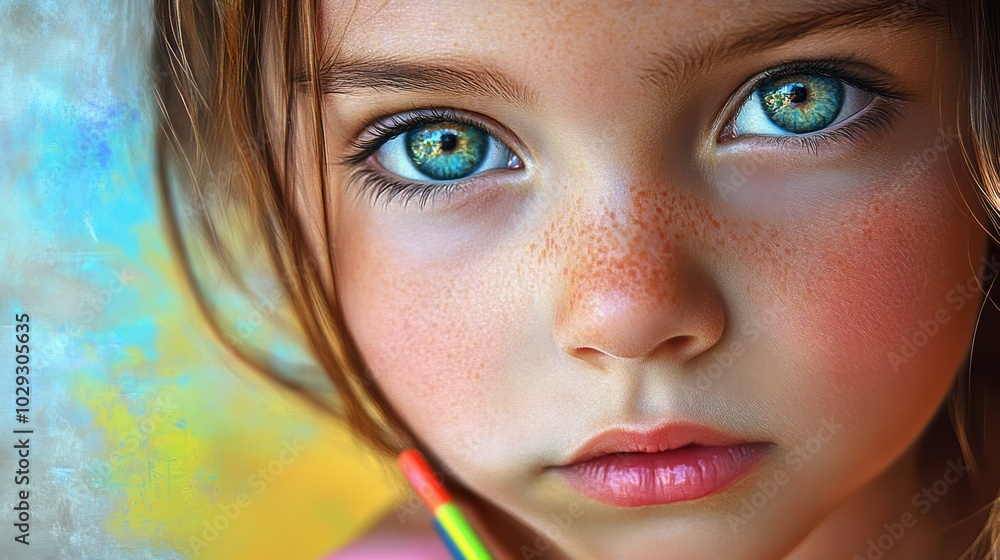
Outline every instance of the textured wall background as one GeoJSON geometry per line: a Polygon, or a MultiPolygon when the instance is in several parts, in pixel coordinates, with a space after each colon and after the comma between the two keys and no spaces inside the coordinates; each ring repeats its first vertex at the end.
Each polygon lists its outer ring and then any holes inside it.
{"type": "Polygon", "coordinates": [[[333,423],[314,415],[227,361],[196,317],[195,308],[181,289],[162,233],[151,175],[152,99],[146,85],[145,62],[152,30],[149,3],[135,0],[78,2],[0,0],[0,295],[0,559],[227,558],[315,558],[341,544],[376,516],[396,494],[394,473],[365,456],[333,423]],[[27,425],[15,421],[14,313],[29,313],[31,330],[30,414],[27,425]],[[15,486],[14,429],[30,428],[30,486],[15,486]],[[16,489],[30,489],[30,548],[14,542],[16,489]]]}

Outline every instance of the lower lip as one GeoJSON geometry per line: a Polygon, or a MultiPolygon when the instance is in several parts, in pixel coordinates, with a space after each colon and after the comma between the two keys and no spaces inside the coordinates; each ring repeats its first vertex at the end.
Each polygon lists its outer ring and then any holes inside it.
{"type": "Polygon", "coordinates": [[[771,444],[767,443],[749,443],[729,446],[693,446],[655,453],[626,453],[608,454],[583,462],[558,468],[568,483],[582,494],[609,504],[622,507],[636,507],[686,501],[717,493],[745,476],[755,468],[771,444]]]}

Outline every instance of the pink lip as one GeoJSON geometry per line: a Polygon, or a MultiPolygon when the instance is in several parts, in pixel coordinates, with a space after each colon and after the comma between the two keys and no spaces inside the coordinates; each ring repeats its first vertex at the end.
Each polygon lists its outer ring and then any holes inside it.
{"type": "Polygon", "coordinates": [[[687,423],[670,423],[646,430],[615,428],[597,435],[578,449],[567,462],[555,468],[565,480],[580,493],[609,504],[622,507],[634,507],[663,504],[695,499],[721,491],[753,470],[772,444],[768,442],[753,442],[700,425],[687,423]]]}

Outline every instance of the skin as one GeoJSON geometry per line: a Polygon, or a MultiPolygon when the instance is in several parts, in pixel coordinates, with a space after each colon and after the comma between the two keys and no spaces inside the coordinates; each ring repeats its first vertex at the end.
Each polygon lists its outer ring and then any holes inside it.
{"type": "Polygon", "coordinates": [[[974,277],[986,249],[985,219],[961,162],[952,111],[957,102],[959,46],[928,26],[847,28],[817,32],[764,49],[717,53],[703,71],[651,94],[640,78],[641,62],[651,53],[745,31],[751,25],[810,6],[802,1],[700,2],[624,3],[514,0],[362,3],[321,1],[321,34],[349,53],[395,54],[421,60],[449,58],[489,63],[537,92],[537,106],[529,110],[496,97],[367,90],[324,97],[328,158],[345,156],[369,118],[405,113],[414,108],[450,107],[503,126],[510,134],[501,138],[522,160],[524,168],[489,172],[450,199],[442,196],[423,208],[392,201],[384,208],[351,195],[346,167],[329,167],[330,201],[305,192],[296,209],[314,228],[311,252],[334,260],[335,281],[348,326],[376,380],[432,458],[448,469],[447,483],[500,558],[525,558],[524,545],[546,558],[604,559],[705,558],[853,558],[905,512],[915,512],[919,523],[882,558],[932,559],[955,556],[970,534],[933,535],[961,506],[946,500],[923,515],[910,498],[945,472],[946,463],[918,464],[915,444],[939,407],[968,350],[979,306],[974,292],[959,310],[947,294],[974,277]],[[694,421],[776,446],[756,471],[720,493],[695,500],[645,508],[618,508],[581,496],[545,467],[564,461],[585,440],[609,426],[669,419],[694,421]],[[885,129],[860,132],[857,140],[833,139],[815,153],[799,145],[745,137],[720,145],[718,132],[739,105],[730,96],[760,72],[783,62],[850,55],[882,73],[908,98],[885,129]],[[780,471],[789,481],[742,523],[731,525],[743,502],[780,471]],[[945,314],[912,360],[892,361],[919,328],[945,314]],[[320,241],[322,204],[331,213],[331,247],[320,241]]]}

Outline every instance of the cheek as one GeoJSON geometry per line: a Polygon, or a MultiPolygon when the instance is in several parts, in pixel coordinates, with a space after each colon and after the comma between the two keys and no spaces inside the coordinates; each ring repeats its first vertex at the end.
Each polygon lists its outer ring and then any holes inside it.
{"type": "MultiPolygon", "coordinates": [[[[843,359],[837,381],[860,384],[872,381],[889,389],[903,390],[924,380],[940,386],[928,375],[945,381],[951,377],[968,344],[976,308],[972,301],[965,300],[959,310],[948,295],[973,277],[983,252],[982,233],[961,213],[950,197],[927,194],[919,206],[905,206],[888,196],[846,220],[844,225],[823,241],[827,257],[810,269],[816,277],[809,290],[812,313],[797,315],[804,332],[826,336],[827,344],[817,344],[830,357],[843,359]],[[851,362],[863,367],[848,367],[851,362]]],[[[941,184],[927,183],[913,185],[927,193],[944,192],[941,184]]]]}
{"type": "Polygon", "coordinates": [[[968,349],[978,312],[978,293],[964,297],[956,286],[966,286],[984,261],[985,234],[976,223],[945,168],[934,169],[904,184],[859,186],[867,192],[863,202],[824,216],[784,237],[780,265],[761,263],[757,270],[764,271],[750,290],[765,308],[781,309],[774,322],[775,344],[792,364],[772,377],[771,394],[762,398],[788,411],[789,431],[809,438],[819,417],[834,418],[848,426],[847,436],[833,446],[839,450],[840,461],[863,460],[870,466],[889,459],[916,438],[941,402],[968,349]]]}
{"type": "Polygon", "coordinates": [[[495,464],[499,446],[484,446],[484,442],[503,442],[507,428],[497,420],[495,399],[502,391],[503,380],[494,373],[506,371],[514,326],[524,319],[517,316],[518,302],[507,286],[517,285],[501,262],[490,262],[466,252],[466,258],[443,261],[416,257],[394,241],[408,236],[393,233],[393,224],[380,223],[366,211],[342,214],[342,230],[350,233],[350,240],[336,256],[337,284],[348,327],[376,381],[407,425],[448,462],[461,464],[460,472],[476,471],[470,463],[495,464]]]}

